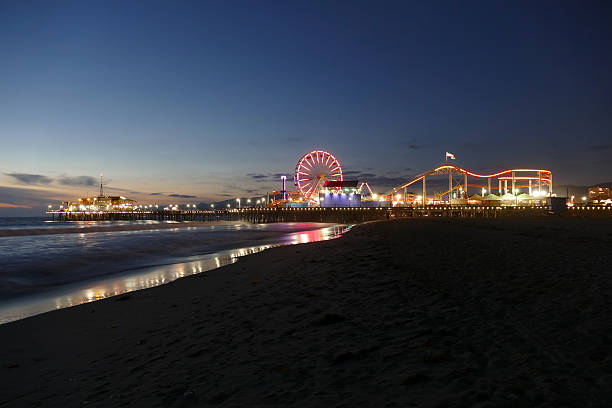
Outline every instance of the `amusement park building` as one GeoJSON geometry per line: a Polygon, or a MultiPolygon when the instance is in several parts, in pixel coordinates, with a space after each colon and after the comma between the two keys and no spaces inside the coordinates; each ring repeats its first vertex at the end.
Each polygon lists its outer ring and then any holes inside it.
{"type": "Polygon", "coordinates": [[[325,188],[319,192],[319,205],[322,207],[361,207],[361,195],[358,189],[358,180],[348,180],[340,181],[330,180],[325,182],[325,188]]]}

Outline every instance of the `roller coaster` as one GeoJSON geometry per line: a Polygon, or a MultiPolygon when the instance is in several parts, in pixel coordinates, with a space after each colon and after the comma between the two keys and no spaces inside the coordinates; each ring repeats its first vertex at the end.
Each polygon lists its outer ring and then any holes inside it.
{"type": "Polygon", "coordinates": [[[552,196],[552,171],[544,169],[510,169],[491,174],[479,174],[452,164],[445,163],[419,176],[410,181],[394,188],[386,194],[393,201],[397,203],[407,203],[410,197],[414,197],[423,204],[439,202],[444,203],[463,203],[470,197],[468,193],[470,187],[480,189],[476,192],[481,194],[478,198],[495,200],[505,197],[516,197],[521,189],[527,189],[528,194],[522,193],[526,198],[541,199],[552,196]],[[427,197],[427,177],[435,175],[448,175],[449,179],[448,190],[435,195],[433,200],[427,197]],[[415,184],[422,181],[422,195],[417,196],[407,191],[408,187],[415,184]],[[479,180],[487,180],[487,184],[469,184],[469,177],[479,180]],[[492,194],[497,189],[497,195],[492,194]],[[459,180],[452,178],[458,176],[459,180]]]}

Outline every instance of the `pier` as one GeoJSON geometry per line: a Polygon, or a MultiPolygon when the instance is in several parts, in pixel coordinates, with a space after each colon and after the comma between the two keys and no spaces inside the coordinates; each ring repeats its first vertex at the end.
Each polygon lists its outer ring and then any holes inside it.
{"type": "Polygon", "coordinates": [[[351,223],[396,218],[436,217],[459,218],[485,218],[542,216],[553,215],[571,217],[612,217],[612,207],[572,207],[562,213],[554,213],[549,206],[510,206],[506,207],[484,206],[445,206],[433,205],[431,206],[380,207],[276,208],[249,208],[211,211],[207,210],[143,210],[108,212],[74,211],[51,210],[47,212],[53,220],[62,221],[133,221],[140,220],[179,221],[244,221],[256,223],[287,222],[322,222],[351,223]]]}

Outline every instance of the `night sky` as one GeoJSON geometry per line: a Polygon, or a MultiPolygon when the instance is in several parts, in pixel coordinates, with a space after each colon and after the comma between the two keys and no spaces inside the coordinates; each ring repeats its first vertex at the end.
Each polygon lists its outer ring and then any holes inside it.
{"type": "Polygon", "coordinates": [[[314,149],[325,149],[335,154],[351,177],[367,178],[374,190],[383,192],[442,162],[446,151],[456,154],[458,164],[479,173],[523,166],[552,169],[555,184],[587,185],[612,181],[612,7],[610,2],[545,1],[419,2],[282,2],[236,1],[220,2],[0,1],[0,215],[38,215],[45,206],[97,191],[98,174],[104,172],[109,192],[135,197],[140,203],[169,202],[203,202],[258,195],[279,187],[278,174],[291,174],[300,155],[314,149]]]}

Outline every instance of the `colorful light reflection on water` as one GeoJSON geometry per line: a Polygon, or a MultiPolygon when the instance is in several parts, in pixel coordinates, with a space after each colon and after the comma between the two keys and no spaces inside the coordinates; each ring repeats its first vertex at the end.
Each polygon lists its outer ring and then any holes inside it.
{"type": "Polygon", "coordinates": [[[333,226],[324,228],[297,232],[283,235],[276,241],[257,246],[221,251],[193,261],[136,269],[128,272],[62,286],[54,290],[13,300],[0,305],[0,324],[55,310],[87,303],[130,292],[162,285],[183,277],[205,272],[226,265],[235,263],[240,257],[260,252],[274,247],[327,240],[337,238],[350,229],[350,226],[333,226]]]}

